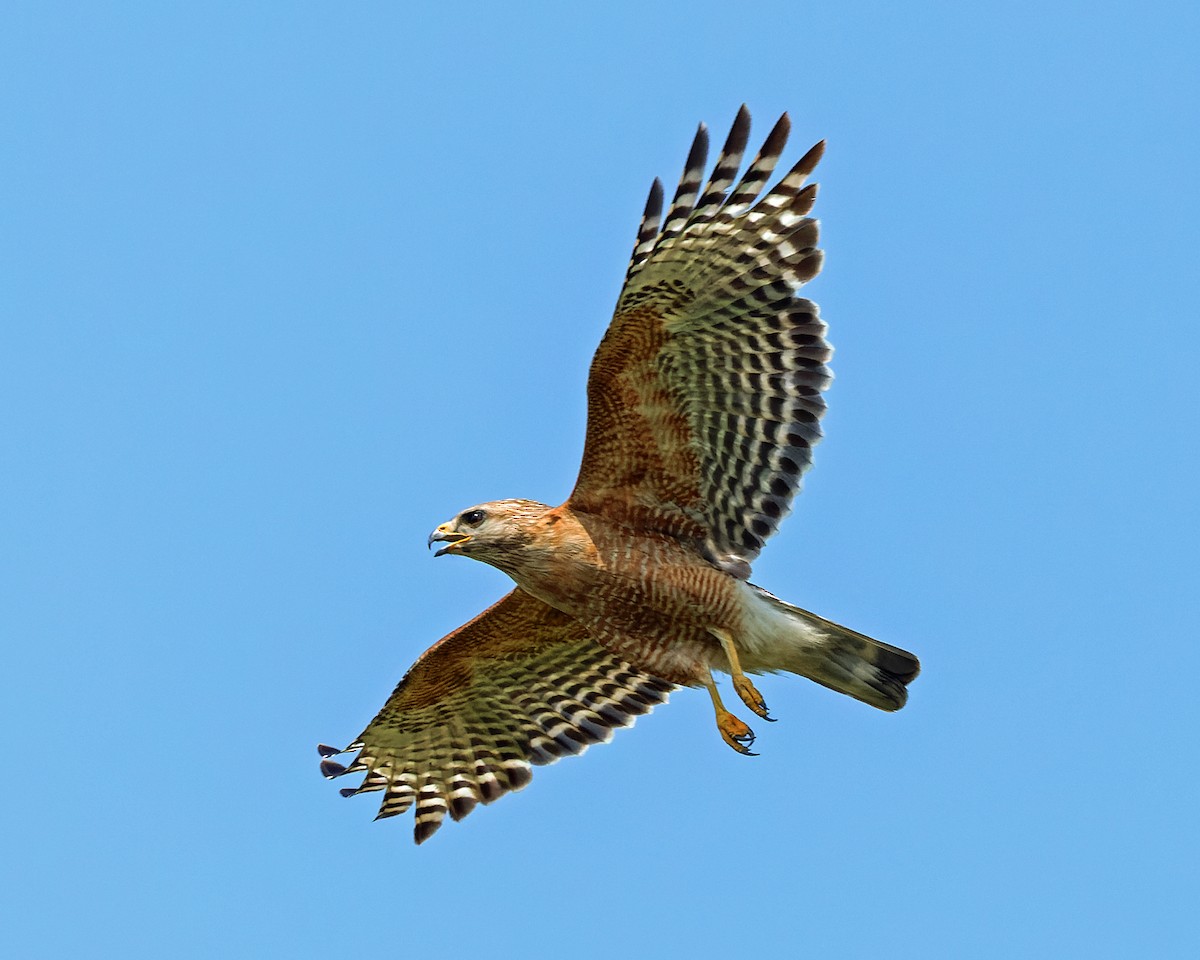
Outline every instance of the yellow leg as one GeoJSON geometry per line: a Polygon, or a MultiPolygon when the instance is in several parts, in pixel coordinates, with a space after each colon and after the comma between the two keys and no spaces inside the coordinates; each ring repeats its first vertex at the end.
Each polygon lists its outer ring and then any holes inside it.
{"type": "Polygon", "coordinates": [[[731,636],[722,630],[713,629],[709,630],[720,642],[729,662],[731,675],[734,688],[742,700],[755,714],[769,722],[775,722],[768,714],[768,709],[761,695],[741,669],[736,647],[731,636]]]}
{"type": "Polygon", "coordinates": [[[722,737],[729,746],[743,755],[756,756],[749,748],[756,738],[752,730],[742,721],[724,708],[711,671],[703,682],[711,697],[716,714],[716,722],[722,737]]]}

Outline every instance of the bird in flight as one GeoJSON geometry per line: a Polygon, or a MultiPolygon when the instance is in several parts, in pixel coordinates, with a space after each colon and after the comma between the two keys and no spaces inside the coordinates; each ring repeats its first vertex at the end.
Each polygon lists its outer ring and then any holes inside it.
{"type": "Polygon", "coordinates": [[[654,180],[613,319],[592,361],[587,387],[587,425],[582,465],[571,495],[557,508],[525,499],[496,500],[467,508],[431,532],[439,555],[461,555],[493,565],[515,580],[513,592],[429,648],[413,665],[360,737],[343,750],[319,745],[325,777],[363,773],[361,785],[340,791],[345,795],[382,791],[381,819],[416,808],[414,837],[420,844],[442,825],[529,783],[533,766],[580,753],[659,704],[678,686],[704,687],[712,700],[718,732],[732,749],[748,755],[755,738],[749,726],[726,708],[713,673],[728,673],[737,698],[755,715],[769,721],[768,708],[749,675],[778,672],[798,674],[885,711],[901,709],[920,666],[916,656],[794,607],[749,582],[751,564],[788,512],[821,431],[831,352],[816,305],[795,292],[821,270],[817,221],[809,217],[818,190],[804,184],[824,151],[818,142],[765,194],[791,128],[785,113],[739,180],[751,119],[742,106],[707,182],[708,131],[700,125],[666,216],[662,184],[654,180]],[[357,750],[348,766],[332,758],[357,750]]]}

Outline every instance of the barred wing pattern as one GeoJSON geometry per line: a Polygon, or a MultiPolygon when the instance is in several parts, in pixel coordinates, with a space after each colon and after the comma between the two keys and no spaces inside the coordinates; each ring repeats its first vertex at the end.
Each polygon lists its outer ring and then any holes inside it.
{"type": "Polygon", "coordinates": [[[784,113],[744,175],[731,190],[749,137],[750,115],[743,105],[707,184],[700,190],[708,149],[708,130],[701,124],[665,220],[661,183],[654,181],[615,316],[594,358],[589,379],[588,422],[583,461],[571,508],[606,513],[634,511],[655,514],[662,529],[702,539],[707,559],[737,577],[749,577],[750,564],[787,514],[818,439],[825,403],[821,393],[833,378],[825,363],[832,354],[816,305],[794,292],[819,272],[818,223],[807,216],[816,200],[816,185],[802,186],[823,152],[823,141],[810,150],[775,187],[759,199],[786,143],[791,123],[784,113]]]}
{"type": "Polygon", "coordinates": [[[342,750],[320,745],[322,773],[329,778],[364,772],[362,785],[341,790],[343,796],[384,791],[378,818],[396,816],[416,805],[414,837],[418,845],[438,830],[448,812],[453,821],[462,819],[480,802],[486,804],[531,782],[531,765],[546,765],[564,756],[582,754],[590,744],[610,741],[614,729],[631,725],[637,717],[666,701],[674,685],[636,670],[593,641],[579,623],[518,589],[427,650],[403,678],[378,715],[354,743],[342,750]],[[347,767],[331,758],[352,749],[359,753],[347,767]]]}

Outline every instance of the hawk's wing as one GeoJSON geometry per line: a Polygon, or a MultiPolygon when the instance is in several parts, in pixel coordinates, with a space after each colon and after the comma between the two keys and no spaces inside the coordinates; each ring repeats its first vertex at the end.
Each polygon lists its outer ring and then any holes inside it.
{"type": "Polygon", "coordinates": [[[655,180],[614,318],[594,358],[588,384],[588,422],[583,461],[570,507],[628,519],[701,542],[709,560],[738,577],[749,576],[749,566],[788,511],[820,434],[818,422],[826,407],[821,394],[832,378],[825,364],[832,352],[815,305],[794,292],[821,269],[817,222],[807,217],[816,197],[816,185],[800,188],[822,154],[823,142],[812,148],[770,192],[758,199],[786,142],[790,124],[785,113],[744,175],[732,189],[749,133],[749,113],[743,105],[708,183],[700,189],[709,144],[705,126],[699,129],[671,207],[662,221],[662,185],[655,180]]]}
{"type": "Polygon", "coordinates": [[[489,803],[509,791],[523,788],[531,779],[530,764],[549,764],[563,756],[582,753],[590,744],[610,740],[614,728],[631,725],[636,717],[665,701],[673,685],[636,670],[592,640],[577,622],[518,589],[427,650],[403,678],[376,718],[347,750],[360,751],[348,767],[329,758],[343,751],[321,745],[322,771],[329,778],[360,772],[367,774],[361,786],[342,790],[343,795],[385,790],[379,817],[400,815],[416,802],[415,841],[420,843],[437,830],[447,812],[455,821],[467,815],[478,802],[489,803]]]}

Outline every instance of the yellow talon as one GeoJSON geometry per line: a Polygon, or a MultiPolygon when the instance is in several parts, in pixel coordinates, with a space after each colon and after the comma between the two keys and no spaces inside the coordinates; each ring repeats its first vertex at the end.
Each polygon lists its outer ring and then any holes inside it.
{"type": "Polygon", "coordinates": [[[768,714],[768,708],[762,696],[742,670],[735,645],[731,636],[722,630],[713,629],[709,631],[719,640],[729,662],[731,675],[734,688],[742,700],[755,714],[769,722],[775,722],[768,714]]]}
{"type": "Polygon", "coordinates": [[[732,677],[734,688],[744,703],[758,716],[770,722],[775,722],[768,714],[768,709],[761,695],[748,678],[743,674],[739,674],[732,677]]]}
{"type": "Polygon", "coordinates": [[[718,729],[725,742],[738,753],[748,756],[757,756],[748,748],[754,744],[755,735],[749,726],[724,708],[711,671],[703,682],[711,697],[714,707],[718,729]]]}
{"type": "Polygon", "coordinates": [[[722,737],[729,746],[742,755],[751,756],[757,756],[757,754],[749,749],[753,744],[756,738],[750,727],[734,715],[725,710],[717,713],[717,724],[722,737]]]}

